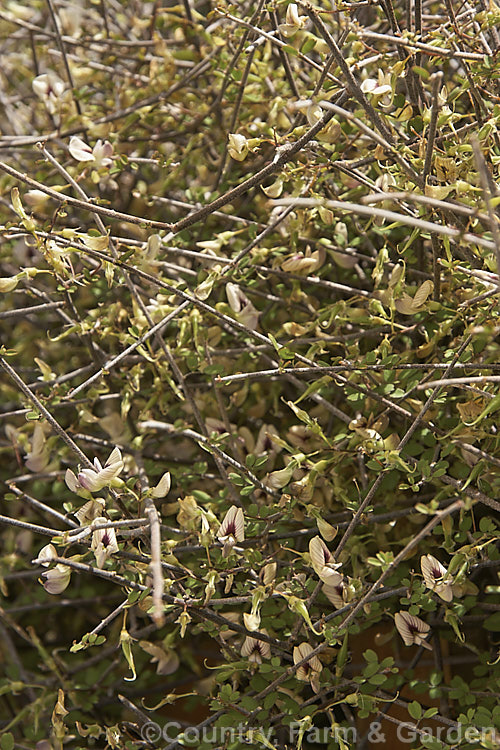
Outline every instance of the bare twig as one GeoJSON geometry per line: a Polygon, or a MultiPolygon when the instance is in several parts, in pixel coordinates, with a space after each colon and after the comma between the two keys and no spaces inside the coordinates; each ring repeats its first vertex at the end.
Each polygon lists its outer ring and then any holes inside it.
{"type": "Polygon", "coordinates": [[[430,173],[432,161],[438,116],[440,109],[439,94],[442,84],[443,76],[442,72],[436,72],[431,77],[432,95],[431,113],[431,117],[427,134],[426,148],[424,164],[423,181],[425,186],[427,178],[430,173]]]}
{"type": "Polygon", "coordinates": [[[57,42],[63,61],[68,81],[72,91],[72,96],[78,115],[82,116],[82,109],[79,100],[75,97],[74,90],[75,86],[73,80],[63,40],[60,33],[56,12],[52,0],[47,0],[47,3],[56,35],[57,42]]]}
{"type": "Polygon", "coordinates": [[[7,362],[4,358],[0,356],[0,366],[9,376],[20,390],[47,421],[59,436],[77,456],[82,463],[88,468],[92,469],[96,468],[47,409],[27,386],[13,368],[7,362]]]}
{"type": "Polygon", "coordinates": [[[478,168],[481,184],[490,222],[490,226],[493,238],[497,265],[497,272],[499,275],[498,284],[500,288],[500,230],[497,217],[493,211],[492,200],[493,196],[490,187],[490,179],[485,161],[481,149],[479,141],[476,136],[471,136],[471,143],[473,148],[475,160],[478,168]]]}

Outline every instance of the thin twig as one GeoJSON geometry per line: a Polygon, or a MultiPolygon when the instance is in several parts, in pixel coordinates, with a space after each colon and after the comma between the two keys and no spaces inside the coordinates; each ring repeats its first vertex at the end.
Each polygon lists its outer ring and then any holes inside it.
{"type": "Polygon", "coordinates": [[[432,98],[431,111],[431,117],[427,134],[425,158],[424,162],[423,181],[425,186],[427,182],[427,178],[430,173],[431,168],[438,117],[441,106],[440,107],[439,93],[442,85],[443,75],[441,71],[431,75],[431,94],[432,98]]]}
{"type": "Polygon", "coordinates": [[[0,356],[0,365],[13,381],[19,389],[29,400],[46,420],[71,450],[77,455],[79,459],[86,467],[94,470],[96,468],[52,415],[34,394],[26,385],[15,371],[7,362],[4,358],[0,356]]]}
{"type": "MultiPolygon", "coordinates": [[[[344,533],[335,551],[334,556],[337,559],[353,532],[366,508],[370,503],[388,471],[388,469],[384,469],[378,475],[372,486],[353,517],[347,529],[344,533]]],[[[396,449],[398,453],[405,447],[425,415],[438,395],[440,391],[439,387],[435,387],[432,393],[422,407],[419,413],[401,440],[400,440],[396,449]]],[[[472,339],[473,333],[469,335],[462,344],[445,372],[445,376],[452,371],[455,363],[472,339]]]]}
{"type": "Polygon", "coordinates": [[[26,317],[27,315],[40,313],[40,312],[52,309],[57,309],[65,306],[63,301],[59,301],[57,302],[50,302],[43,304],[22,308],[18,308],[1,312],[0,313],[0,320],[7,319],[26,317]]]}
{"type": "Polygon", "coordinates": [[[9,490],[15,494],[21,501],[24,501],[32,507],[39,511],[55,518],[66,525],[72,528],[79,528],[79,525],[74,521],[53,508],[42,502],[19,490],[13,482],[8,483],[9,490]]]}
{"type": "Polygon", "coordinates": [[[422,390],[438,386],[451,386],[460,384],[477,383],[486,384],[489,382],[500,382],[500,376],[490,375],[485,375],[483,376],[467,377],[443,379],[435,380],[425,384],[419,384],[416,386],[418,390],[422,390]]]}
{"type": "Polygon", "coordinates": [[[208,452],[217,454],[220,458],[234,468],[245,477],[253,484],[265,492],[275,497],[280,497],[281,493],[268,486],[263,483],[245,466],[227,454],[221,449],[206,437],[190,429],[186,429],[178,430],[171,424],[154,420],[148,420],[137,424],[138,428],[145,431],[153,429],[158,429],[173,434],[179,434],[190,438],[200,443],[208,452]]]}
{"type": "Polygon", "coordinates": [[[345,78],[348,91],[355,97],[364,110],[367,116],[370,121],[390,144],[394,144],[395,140],[394,135],[368,100],[356,81],[339,48],[335,40],[322,20],[317,10],[308,2],[299,2],[299,5],[304,9],[320,32],[330,49],[345,78]]]}
{"type": "Polygon", "coordinates": [[[69,391],[66,397],[68,399],[73,398],[91,385],[102,376],[105,375],[131,353],[136,350],[150,338],[160,332],[168,323],[176,318],[190,303],[185,301],[168,314],[160,321],[151,328],[146,331],[137,341],[127,347],[119,354],[105,362],[98,372],[94,373],[91,377],[87,378],[84,382],[69,391]]]}
{"type": "Polygon", "coordinates": [[[327,112],[304,134],[292,143],[288,143],[277,147],[273,160],[260,170],[249,178],[199,210],[194,212],[183,219],[170,226],[172,237],[188,227],[203,220],[217,210],[243,195],[253,188],[260,186],[269,177],[278,171],[307,145],[331,120],[333,113],[327,112]]]}
{"type": "Polygon", "coordinates": [[[75,96],[74,90],[75,88],[63,40],[61,36],[58,23],[55,9],[52,0],[47,0],[47,3],[56,35],[57,42],[63,61],[68,81],[72,91],[72,96],[78,115],[82,116],[82,109],[79,101],[75,96]]]}
{"type": "Polygon", "coordinates": [[[361,599],[357,603],[346,617],[336,629],[336,632],[340,632],[349,625],[366,603],[367,598],[375,594],[382,584],[398,565],[403,560],[407,558],[409,554],[419,543],[423,539],[429,535],[433,528],[445,518],[451,514],[456,512],[464,507],[464,501],[458,500],[447,508],[439,511],[435,515],[418,534],[416,534],[398,554],[361,599]]]}
{"type": "Polygon", "coordinates": [[[432,233],[431,239],[433,262],[433,300],[439,302],[440,300],[440,290],[441,286],[440,267],[439,261],[440,255],[440,241],[436,235],[432,233]]]}
{"type": "Polygon", "coordinates": [[[383,209],[371,208],[358,204],[334,200],[320,200],[312,198],[282,198],[273,200],[273,205],[289,205],[292,201],[296,201],[297,205],[304,207],[322,206],[364,216],[380,217],[392,221],[396,221],[406,225],[418,228],[425,232],[432,232],[470,243],[475,244],[490,250],[495,250],[495,244],[481,236],[461,231],[457,229],[383,209]]]}
{"type": "Polygon", "coordinates": [[[384,41],[405,47],[411,51],[416,50],[420,50],[425,53],[436,57],[453,58],[475,61],[484,61],[484,55],[476,53],[462,52],[455,50],[449,50],[445,48],[407,39],[388,34],[383,34],[364,29],[360,29],[359,33],[361,37],[368,39],[372,39],[376,41],[384,41]]]}
{"type": "MultiPolygon", "coordinates": [[[[67,204],[115,221],[123,221],[138,225],[148,226],[160,229],[171,229],[171,224],[152,220],[123,213],[94,204],[90,201],[85,201],[77,199],[55,190],[17,170],[0,160],[0,168],[20,182],[32,188],[42,191],[54,199],[61,204],[67,204]]],[[[35,140],[36,144],[41,140],[38,136],[35,140]]]]}
{"type": "Polygon", "coordinates": [[[490,226],[494,242],[494,247],[496,255],[497,271],[499,276],[498,281],[498,285],[500,288],[500,229],[498,225],[498,220],[493,210],[492,201],[493,196],[490,187],[490,178],[486,164],[483,156],[478,138],[475,136],[471,136],[471,142],[474,153],[475,160],[477,165],[482,188],[490,222],[490,226]]]}

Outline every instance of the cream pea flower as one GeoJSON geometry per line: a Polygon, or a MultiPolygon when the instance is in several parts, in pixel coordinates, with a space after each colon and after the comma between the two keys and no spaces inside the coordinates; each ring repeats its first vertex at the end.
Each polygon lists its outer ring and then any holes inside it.
{"type": "Polygon", "coordinates": [[[82,489],[92,492],[98,492],[106,486],[116,486],[122,481],[117,479],[124,466],[120,450],[116,447],[111,453],[103,468],[98,458],[94,458],[94,469],[84,469],[79,472],[78,477],[69,469],[66,472],[65,481],[69,489],[75,493],[82,489]]]}
{"type": "MultiPolygon", "coordinates": [[[[246,637],[241,650],[241,655],[247,658],[251,662],[258,664],[262,663],[262,659],[269,659],[271,656],[271,652],[269,644],[251,636],[246,636],[246,637]]],[[[267,634],[268,633],[264,629],[260,632],[267,634]]]]}
{"type": "Polygon", "coordinates": [[[230,282],[226,286],[226,293],[230,307],[235,314],[237,320],[251,330],[256,330],[258,326],[259,313],[252,303],[240,288],[239,286],[230,282]]]}
{"type": "MultiPolygon", "coordinates": [[[[120,550],[119,549],[114,528],[110,527],[108,528],[96,528],[92,535],[91,549],[93,550],[96,559],[97,567],[102,568],[107,558],[112,554],[120,550]]],[[[94,522],[95,525],[109,524],[109,520],[104,517],[97,517],[94,522]]]]}
{"type": "Polygon", "coordinates": [[[293,3],[288,5],[285,18],[285,23],[279,25],[280,32],[286,37],[292,37],[301,29],[302,29],[307,21],[307,16],[303,16],[299,15],[297,4],[293,3]]]}
{"type": "Polygon", "coordinates": [[[334,557],[320,536],[316,536],[309,542],[309,552],[312,566],[320,579],[325,583],[332,581],[338,582],[339,575],[336,570],[341,567],[341,563],[335,562],[334,557]]]}
{"type": "Polygon", "coordinates": [[[242,508],[235,506],[231,506],[224,518],[217,533],[217,537],[223,545],[223,557],[228,557],[236,543],[245,539],[244,526],[244,517],[242,508]]]}
{"type": "MultiPolygon", "coordinates": [[[[317,656],[312,656],[309,660],[299,667],[296,672],[296,678],[301,681],[309,682],[314,692],[318,693],[320,688],[319,683],[319,678],[323,665],[317,656]]],[[[294,647],[293,656],[294,664],[297,664],[312,653],[313,649],[309,643],[304,642],[298,646],[294,647]]]]}
{"type": "Polygon", "coordinates": [[[401,611],[395,614],[395,621],[396,627],[406,646],[414,645],[418,645],[432,651],[431,645],[425,641],[430,632],[430,626],[419,618],[405,611],[401,611]]]}
{"type": "Polygon", "coordinates": [[[421,556],[421,569],[425,584],[428,588],[437,593],[440,598],[447,602],[451,602],[453,598],[452,585],[451,579],[447,578],[448,573],[446,568],[433,556],[429,554],[421,556]]]}
{"type": "Polygon", "coordinates": [[[248,154],[249,151],[247,138],[240,134],[229,134],[228,139],[228,152],[231,158],[240,162],[244,160],[248,154]]]}
{"type": "Polygon", "coordinates": [[[70,140],[68,149],[71,155],[75,160],[83,162],[92,162],[96,168],[103,166],[109,166],[112,162],[113,147],[109,141],[98,140],[93,148],[77,136],[72,136],[70,140]]]}
{"type": "Polygon", "coordinates": [[[69,584],[71,576],[71,568],[63,564],[57,564],[54,568],[41,574],[47,580],[43,584],[45,590],[50,594],[57,595],[63,592],[69,584]]]}
{"type": "Polygon", "coordinates": [[[322,585],[322,591],[328,599],[337,609],[341,609],[346,604],[343,597],[344,589],[343,577],[340,573],[335,573],[322,585]]]}
{"type": "Polygon", "coordinates": [[[48,112],[53,116],[57,111],[62,101],[63,95],[66,90],[66,85],[54,72],[50,71],[48,73],[42,74],[34,78],[32,82],[32,88],[36,95],[43,101],[48,112]]]}

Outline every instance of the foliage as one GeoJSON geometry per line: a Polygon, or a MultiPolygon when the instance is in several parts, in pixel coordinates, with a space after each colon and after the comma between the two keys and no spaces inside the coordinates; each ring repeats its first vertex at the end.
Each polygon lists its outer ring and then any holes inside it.
{"type": "Polygon", "coordinates": [[[245,3],[33,0],[23,4],[8,0],[2,5],[0,279],[2,465],[1,592],[1,748],[271,747],[370,747],[385,741],[416,748],[499,747],[500,712],[498,495],[499,265],[499,10],[495,4],[300,2],[245,3]]]}

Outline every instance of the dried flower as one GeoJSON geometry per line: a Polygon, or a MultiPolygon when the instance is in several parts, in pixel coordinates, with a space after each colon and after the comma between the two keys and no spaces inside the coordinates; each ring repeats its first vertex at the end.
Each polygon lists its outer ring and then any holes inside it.
{"type": "Polygon", "coordinates": [[[307,119],[310,126],[314,126],[323,116],[323,111],[321,107],[318,103],[313,103],[307,108],[306,115],[307,119]]]}
{"type": "Polygon", "coordinates": [[[252,330],[256,330],[258,325],[259,313],[252,303],[242,291],[239,286],[233,283],[226,284],[226,293],[229,304],[238,321],[252,330]]]}
{"type": "Polygon", "coordinates": [[[42,191],[37,189],[27,191],[24,195],[24,201],[28,207],[35,211],[39,211],[44,209],[47,202],[50,198],[48,194],[42,191]]]}
{"type": "Polygon", "coordinates": [[[275,471],[270,474],[267,481],[268,486],[274,489],[280,489],[288,484],[292,478],[295,469],[294,464],[290,463],[283,469],[275,471]]]}
{"type": "Polygon", "coordinates": [[[245,537],[244,530],[244,517],[242,508],[235,506],[231,506],[224,518],[217,533],[218,538],[224,544],[223,553],[223,557],[228,557],[232,549],[237,541],[243,541],[245,537]]]}
{"type": "Polygon", "coordinates": [[[17,286],[19,282],[19,279],[17,275],[9,277],[0,277],[0,293],[6,293],[14,290],[17,286]]]}
{"type": "Polygon", "coordinates": [[[50,458],[42,425],[40,423],[36,423],[31,444],[31,451],[26,454],[26,467],[33,472],[42,472],[47,468],[50,458]]]}
{"type": "Polygon", "coordinates": [[[405,315],[412,315],[423,310],[427,299],[433,290],[433,282],[429,280],[425,280],[416,292],[413,298],[404,292],[401,297],[395,300],[394,304],[398,312],[405,315]]]}
{"type": "Polygon", "coordinates": [[[77,493],[83,489],[79,483],[76,476],[72,470],[68,468],[65,474],[65,482],[67,486],[70,491],[77,493]]]}
{"type": "Polygon", "coordinates": [[[257,609],[252,609],[251,613],[243,613],[244,624],[247,630],[254,631],[258,630],[260,626],[261,620],[260,614],[257,609]]]}
{"type": "MultiPolygon", "coordinates": [[[[236,631],[229,628],[228,629],[219,631],[219,638],[224,642],[231,638],[235,637],[239,633],[236,631]]],[[[230,612],[225,612],[224,616],[226,620],[231,622],[235,624],[239,624],[240,618],[240,612],[228,611],[230,612]]]]}
{"type": "Polygon", "coordinates": [[[59,19],[65,34],[69,36],[77,38],[81,36],[84,24],[84,17],[86,10],[81,4],[70,3],[65,7],[58,8],[59,19]]]}
{"type": "Polygon", "coordinates": [[[263,424],[260,429],[253,450],[251,451],[257,455],[265,454],[267,455],[272,454],[276,454],[282,451],[282,447],[272,440],[272,435],[279,437],[279,433],[274,425],[268,424],[263,424]]]}
{"type": "Polygon", "coordinates": [[[275,581],[277,569],[277,563],[273,562],[265,565],[259,572],[259,578],[265,586],[272,585],[275,581]]]}
{"type": "Polygon", "coordinates": [[[325,257],[324,249],[318,250],[311,252],[310,248],[307,248],[305,254],[301,252],[296,253],[281,263],[281,269],[286,272],[293,273],[300,275],[306,275],[318,269],[323,264],[325,257]]]}
{"type": "MultiPolygon", "coordinates": [[[[102,516],[105,506],[105,501],[101,498],[92,498],[87,502],[73,514],[77,519],[81,526],[92,523],[97,518],[102,516]]],[[[75,481],[77,481],[75,476],[73,475],[75,481]]]]}
{"type": "MultiPolygon", "coordinates": [[[[92,535],[92,539],[91,548],[93,551],[96,559],[97,567],[102,568],[108,556],[118,551],[119,549],[114,528],[97,528],[92,535]]],[[[109,524],[109,520],[103,517],[98,517],[95,521],[96,524],[109,524]]]]}
{"type": "Polygon", "coordinates": [[[401,611],[395,614],[395,623],[398,631],[403,639],[405,645],[409,646],[415,644],[423,647],[429,650],[433,649],[425,640],[430,631],[430,626],[419,618],[405,611],[401,611]]]}
{"type": "Polygon", "coordinates": [[[317,517],[316,521],[318,529],[323,539],[330,542],[334,539],[337,533],[337,529],[324,519],[320,517],[317,517]]]}
{"type": "Polygon", "coordinates": [[[265,187],[261,185],[261,189],[267,197],[275,199],[279,197],[282,193],[283,189],[283,181],[281,178],[277,178],[273,183],[265,187]]]}
{"type": "Polygon", "coordinates": [[[187,610],[183,610],[175,622],[176,624],[180,624],[180,638],[184,638],[187,628],[188,624],[190,623],[192,619],[187,610]]]}
{"type": "Polygon", "coordinates": [[[313,496],[315,479],[314,476],[312,478],[310,472],[306,472],[301,479],[291,483],[289,487],[289,492],[296,497],[298,497],[301,501],[306,503],[310,502],[313,496]]]}
{"type": "Polygon", "coordinates": [[[206,511],[200,508],[200,521],[201,529],[199,533],[199,539],[201,544],[206,547],[212,544],[213,540],[213,535],[211,526],[211,522],[217,520],[211,511],[206,511]]]}
{"type": "Polygon", "coordinates": [[[152,657],[150,661],[152,663],[158,662],[156,672],[160,675],[168,675],[174,673],[178,668],[180,664],[180,660],[178,655],[175,650],[163,647],[147,641],[139,641],[139,646],[152,657]]]}
{"type": "Polygon", "coordinates": [[[425,585],[439,596],[443,601],[451,602],[453,597],[452,584],[451,579],[446,579],[447,573],[447,569],[433,556],[428,554],[422,556],[420,562],[425,585]]]}
{"type": "MultiPolygon", "coordinates": [[[[310,682],[312,688],[315,693],[319,693],[319,677],[322,670],[322,664],[317,656],[312,656],[309,660],[299,667],[296,672],[296,678],[301,681],[310,682]]],[[[294,648],[293,654],[294,664],[297,664],[312,653],[313,649],[309,643],[304,642],[294,648]]]]}
{"type": "Polygon", "coordinates": [[[199,525],[199,520],[201,516],[201,512],[196,500],[193,496],[189,495],[184,498],[178,498],[179,511],[177,515],[177,521],[180,527],[189,530],[193,531],[197,529],[199,525]]]}
{"type": "Polygon", "coordinates": [[[336,571],[342,564],[335,562],[332,554],[320,536],[316,536],[309,542],[309,552],[312,566],[320,579],[326,583],[330,581],[330,579],[337,580],[339,575],[336,571]]]}

